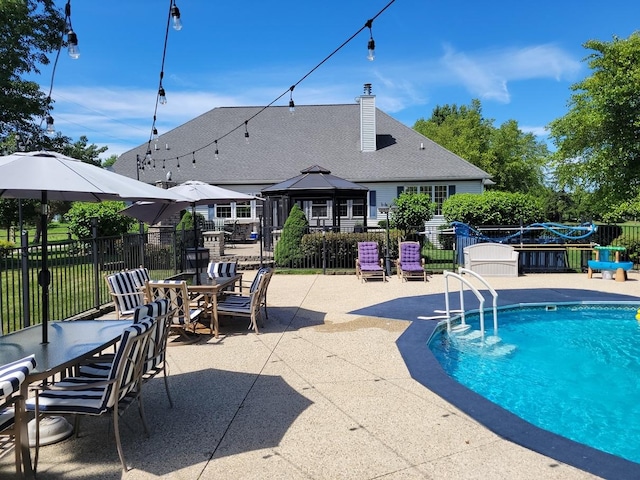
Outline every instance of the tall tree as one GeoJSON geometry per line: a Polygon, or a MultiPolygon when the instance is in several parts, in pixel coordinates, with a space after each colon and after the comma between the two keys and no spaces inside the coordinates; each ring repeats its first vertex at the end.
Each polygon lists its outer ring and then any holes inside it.
{"type": "Polygon", "coordinates": [[[491,174],[493,180],[496,184],[493,188],[497,190],[526,193],[543,187],[543,167],[549,159],[549,153],[545,143],[537,140],[533,134],[522,132],[515,120],[508,120],[496,129],[493,119],[483,118],[480,100],[474,99],[469,106],[445,105],[434,108],[431,118],[418,120],[414,126],[415,130],[468,161],[491,174]]]}
{"type": "Polygon", "coordinates": [[[615,38],[610,42],[591,40],[585,43],[584,47],[593,51],[586,59],[592,71],[590,76],[572,86],[568,113],[550,123],[550,135],[557,148],[554,158],[555,173],[560,187],[572,190],[577,189],[592,191],[603,209],[640,193],[640,97],[637,92],[640,81],[640,34],[636,32],[626,39],[615,38]]]}
{"type": "Polygon", "coordinates": [[[61,11],[56,8],[54,0],[1,0],[0,5],[0,78],[0,137],[5,137],[9,132],[35,133],[34,117],[44,118],[50,107],[49,100],[37,83],[22,79],[23,74],[39,73],[39,66],[49,64],[47,54],[58,49],[63,41],[64,25],[64,17],[61,11]]]}

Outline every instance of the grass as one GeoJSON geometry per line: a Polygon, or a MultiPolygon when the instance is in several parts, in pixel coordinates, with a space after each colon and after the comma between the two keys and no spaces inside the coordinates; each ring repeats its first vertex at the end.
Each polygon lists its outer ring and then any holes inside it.
{"type": "MultiPolygon", "coordinates": [[[[69,229],[67,223],[55,222],[50,222],[47,229],[48,237],[48,241],[52,243],[69,240],[69,229]]],[[[0,239],[4,240],[8,240],[18,245],[20,244],[19,228],[14,228],[8,235],[6,228],[0,228],[0,239]]],[[[29,242],[33,243],[36,233],[36,228],[33,226],[27,226],[26,230],[27,232],[29,242]]]]}

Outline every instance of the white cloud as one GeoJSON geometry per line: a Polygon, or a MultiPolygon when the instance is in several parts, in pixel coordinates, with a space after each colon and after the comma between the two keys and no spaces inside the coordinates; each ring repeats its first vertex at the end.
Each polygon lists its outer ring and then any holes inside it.
{"type": "Polygon", "coordinates": [[[522,48],[511,48],[490,50],[477,53],[467,53],[455,51],[452,46],[444,45],[445,52],[441,60],[441,65],[445,68],[442,76],[453,82],[463,85],[470,93],[484,99],[491,99],[506,103],[510,102],[510,95],[508,87],[510,81],[550,78],[558,80],[574,77],[581,67],[579,62],[559,48],[553,45],[541,45],[522,48]]]}

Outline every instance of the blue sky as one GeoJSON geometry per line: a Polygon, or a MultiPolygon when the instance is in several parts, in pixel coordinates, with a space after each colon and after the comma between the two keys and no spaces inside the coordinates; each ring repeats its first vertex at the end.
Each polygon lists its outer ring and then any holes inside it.
{"type": "MultiPolygon", "coordinates": [[[[431,115],[434,106],[448,104],[468,105],[474,97],[482,101],[484,117],[494,119],[496,125],[514,118],[522,129],[544,137],[544,126],[566,113],[572,84],[590,75],[584,58],[590,53],[581,45],[589,39],[610,41],[615,35],[624,39],[640,27],[640,3],[631,0],[604,2],[593,0],[540,0],[530,3],[495,0],[489,2],[467,1],[396,0],[372,23],[377,55],[373,62],[366,60],[367,28],[295,88],[293,97],[296,105],[350,103],[361,93],[363,83],[372,83],[378,107],[408,126],[431,115]]],[[[163,80],[168,102],[158,107],[156,126],[161,134],[213,108],[224,106],[260,106],[269,104],[350,37],[386,5],[390,0],[352,0],[313,2],[289,0],[226,2],[207,0],[176,0],[184,26],[181,31],[169,30],[163,80]]],[[[71,21],[79,40],[81,58],[72,61],[64,50],[57,67],[52,94],[56,129],[75,140],[85,134],[91,143],[110,147],[103,157],[124,152],[148,141],[152,125],[170,0],[135,0],[111,2],[73,0],[71,21]]],[[[47,92],[52,73],[49,65],[35,78],[47,92]]],[[[288,93],[276,105],[288,105],[288,93]]]]}

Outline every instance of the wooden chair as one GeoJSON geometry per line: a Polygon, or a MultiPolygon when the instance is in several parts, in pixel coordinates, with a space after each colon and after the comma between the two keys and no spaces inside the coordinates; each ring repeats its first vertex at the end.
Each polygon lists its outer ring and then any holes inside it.
{"type": "Polygon", "coordinates": [[[24,399],[20,392],[23,382],[36,365],[34,354],[0,367],[0,436],[8,436],[12,438],[14,444],[16,473],[17,477],[23,477],[31,470],[29,452],[23,451],[22,444],[26,442],[26,424],[24,399]]]}
{"type": "Polygon", "coordinates": [[[175,311],[171,325],[170,330],[175,331],[179,334],[181,339],[185,342],[191,343],[198,340],[198,336],[195,333],[198,320],[204,309],[199,306],[199,303],[205,299],[203,295],[191,297],[188,290],[186,281],[164,280],[160,281],[151,281],[147,282],[147,298],[154,300],[165,299],[169,300],[169,310],[175,311]]]}
{"type": "Polygon", "coordinates": [[[67,377],[54,384],[43,384],[34,388],[35,396],[26,400],[26,409],[35,413],[36,429],[36,453],[34,462],[36,466],[39,453],[40,432],[39,425],[41,414],[72,414],[76,416],[75,428],[76,438],[78,435],[79,419],[81,415],[92,415],[113,414],[114,431],[118,453],[124,471],[128,470],[122,448],[119,429],[119,417],[133,401],[137,401],[142,424],[147,435],[148,431],[142,401],[142,373],[147,350],[146,346],[156,327],[156,323],[152,318],[148,317],[125,329],[123,333],[107,378],[103,379],[94,379],[83,377],[67,377]]]}
{"type": "Polygon", "coordinates": [[[398,277],[404,280],[408,280],[410,278],[422,278],[426,283],[427,279],[427,273],[425,269],[425,260],[421,256],[419,242],[407,241],[399,243],[399,257],[396,261],[397,273],[398,277]]]}
{"type": "Polygon", "coordinates": [[[257,290],[262,276],[268,273],[269,277],[265,286],[261,300],[261,308],[263,308],[265,313],[265,318],[268,319],[267,302],[266,295],[270,279],[273,274],[273,269],[269,267],[263,267],[258,270],[254,278],[250,284],[248,289],[249,295],[243,295],[243,284],[240,285],[240,290],[224,290],[221,292],[223,300],[228,303],[236,302],[237,303],[246,303],[249,299],[251,294],[257,290]]]}
{"type": "Polygon", "coordinates": [[[383,266],[383,261],[379,254],[377,242],[358,242],[358,256],[356,260],[356,276],[364,282],[365,282],[370,278],[381,278],[384,282],[386,279],[386,275],[383,266]]]}

